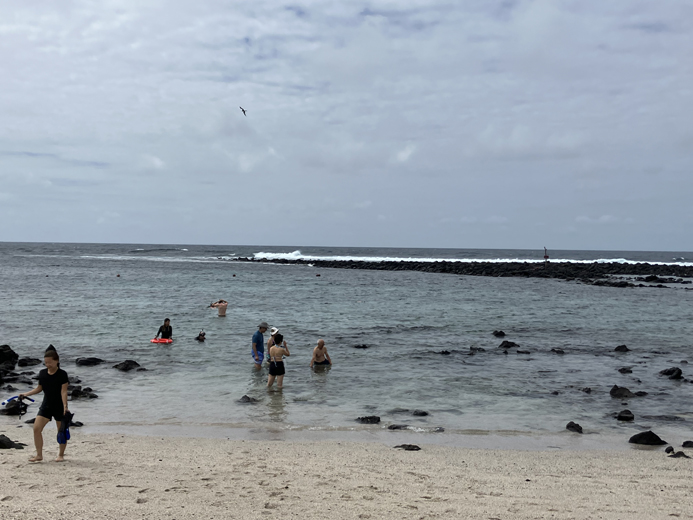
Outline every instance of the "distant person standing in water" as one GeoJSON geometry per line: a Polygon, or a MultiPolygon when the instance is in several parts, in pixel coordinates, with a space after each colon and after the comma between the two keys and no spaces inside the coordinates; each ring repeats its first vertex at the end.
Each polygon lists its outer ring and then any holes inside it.
{"type": "Polygon", "coordinates": [[[160,334],[162,339],[172,339],[172,328],[170,324],[170,319],[166,318],[163,325],[159,329],[155,337],[156,340],[160,334]]]}
{"type": "MultiPolygon", "coordinates": [[[[19,395],[21,398],[44,392],[44,398],[36,416],[33,428],[33,432],[36,451],[36,455],[28,460],[32,462],[39,462],[43,460],[43,439],[42,432],[45,426],[54,418],[59,432],[65,413],[69,411],[67,399],[68,393],[68,374],[59,367],[59,357],[57,351],[51,346],[45,351],[44,358],[45,369],[39,371],[37,387],[30,391],[19,395]]],[[[59,453],[55,461],[63,462],[67,440],[64,444],[59,444],[59,453]]]]}
{"type": "Polygon", "coordinates": [[[332,364],[331,360],[327,352],[327,348],[325,347],[325,343],[323,339],[319,339],[316,347],[314,348],[312,358],[310,363],[310,367],[313,368],[314,365],[322,365],[331,366],[332,364]]]}
{"type": "Polygon", "coordinates": [[[221,299],[216,302],[214,302],[209,306],[212,308],[216,308],[218,311],[218,316],[221,317],[225,317],[228,304],[229,303],[225,300],[221,299]]]}
{"type": "Polygon", "coordinates": [[[258,327],[258,331],[255,332],[252,338],[252,349],[251,353],[253,357],[254,364],[255,370],[260,370],[261,368],[264,357],[264,338],[263,334],[266,332],[269,327],[266,322],[261,322],[258,327]]]}
{"type": "Polygon", "coordinates": [[[285,369],[283,359],[284,356],[288,357],[290,354],[287,343],[284,340],[282,334],[277,332],[274,336],[274,344],[269,350],[269,374],[267,386],[270,389],[273,385],[276,376],[278,389],[283,389],[283,380],[285,373],[285,369]]]}

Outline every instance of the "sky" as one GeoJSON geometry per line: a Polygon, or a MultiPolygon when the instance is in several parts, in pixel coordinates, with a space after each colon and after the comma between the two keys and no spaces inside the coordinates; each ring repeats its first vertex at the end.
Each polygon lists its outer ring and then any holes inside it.
{"type": "Polygon", "coordinates": [[[550,0],[358,0],[284,2],[273,0],[152,0],[52,1],[0,2],[0,241],[488,248],[527,248],[690,251],[693,222],[693,31],[693,3],[676,0],[550,0]]]}

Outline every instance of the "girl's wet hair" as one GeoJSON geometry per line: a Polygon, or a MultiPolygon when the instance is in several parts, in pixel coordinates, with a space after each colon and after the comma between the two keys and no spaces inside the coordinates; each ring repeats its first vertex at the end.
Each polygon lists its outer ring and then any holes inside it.
{"type": "Polygon", "coordinates": [[[280,345],[283,341],[283,335],[280,333],[276,333],[274,337],[274,341],[275,345],[280,346],[280,345]]]}

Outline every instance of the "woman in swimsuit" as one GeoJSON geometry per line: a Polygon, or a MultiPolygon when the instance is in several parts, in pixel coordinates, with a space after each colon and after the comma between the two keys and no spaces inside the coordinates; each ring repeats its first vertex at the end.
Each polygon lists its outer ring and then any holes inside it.
{"type": "MultiPolygon", "coordinates": [[[[47,368],[40,371],[38,377],[38,386],[34,389],[19,396],[24,397],[44,392],[44,397],[33,426],[34,440],[37,454],[28,461],[33,462],[38,462],[43,460],[42,452],[43,444],[42,430],[55,417],[58,432],[60,430],[61,422],[64,418],[64,414],[69,411],[67,402],[68,388],[68,377],[65,371],[59,368],[59,357],[56,349],[50,348],[44,353],[44,363],[47,368]]],[[[58,462],[63,462],[66,444],[60,444],[58,457],[54,460],[58,462]]]]}
{"type": "Polygon", "coordinates": [[[270,388],[274,385],[275,376],[277,380],[277,387],[282,390],[283,386],[283,380],[285,373],[285,369],[283,359],[284,356],[288,357],[290,354],[287,343],[283,340],[283,336],[277,332],[274,336],[273,344],[269,350],[269,357],[270,361],[268,382],[267,387],[270,388]]]}

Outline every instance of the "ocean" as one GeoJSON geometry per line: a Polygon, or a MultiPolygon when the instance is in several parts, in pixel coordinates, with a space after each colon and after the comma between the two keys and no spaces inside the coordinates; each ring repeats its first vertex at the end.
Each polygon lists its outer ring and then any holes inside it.
{"type": "MultiPolygon", "coordinates": [[[[284,258],[374,260],[543,261],[544,250],[507,250],[92,244],[0,243],[0,344],[8,344],[22,357],[40,358],[49,343],[61,354],[61,366],[100,396],[92,400],[75,400],[70,407],[87,431],[259,438],[319,438],[349,435],[387,439],[389,424],[407,424],[411,430],[395,434],[435,443],[462,444],[473,436],[554,436],[557,440],[575,437],[564,429],[569,420],[580,423],[591,443],[626,438],[648,428],[667,439],[690,438],[693,421],[693,384],[660,376],[659,371],[677,365],[688,379],[692,375],[692,292],[679,288],[611,288],[550,279],[477,277],[407,271],[325,269],[312,266],[233,261],[240,257],[263,259],[284,258]],[[251,337],[262,320],[280,329],[290,347],[284,391],[266,391],[267,368],[256,373],[251,357],[251,337]],[[322,337],[335,364],[330,369],[314,371],[308,368],[313,348],[322,337]],[[164,318],[171,318],[175,341],[171,346],[150,344],[164,318]],[[624,400],[610,398],[609,391],[614,384],[648,396],[624,400]],[[122,373],[112,365],[129,358],[148,370],[122,373]],[[75,366],[76,357],[100,357],[106,362],[94,367],[75,366]],[[636,415],[634,423],[617,422],[612,413],[628,408],[636,415]],[[230,303],[223,319],[208,305],[221,297],[230,303]],[[527,355],[498,348],[502,340],[515,341],[527,355]],[[361,425],[357,417],[381,416],[381,424],[361,425]],[[193,340],[201,329],[207,333],[206,343],[193,340]],[[238,402],[244,394],[258,401],[251,403],[238,402]],[[613,352],[624,343],[632,352],[613,352]],[[494,330],[504,330],[505,338],[493,337],[494,330]],[[411,415],[415,409],[428,411],[426,416],[411,415]]],[[[693,265],[691,252],[549,251],[552,261],[614,261],[693,265]]],[[[0,417],[0,425],[17,424],[17,417],[0,417]]]]}

